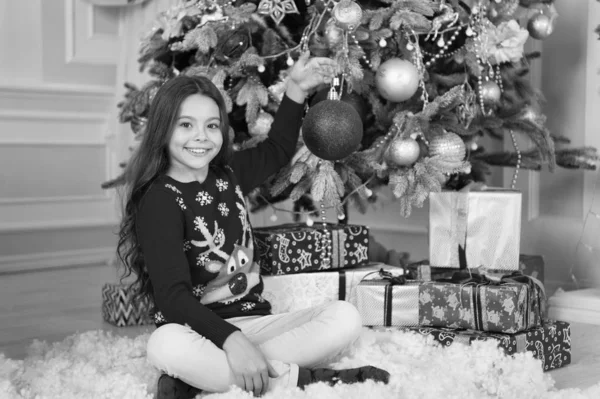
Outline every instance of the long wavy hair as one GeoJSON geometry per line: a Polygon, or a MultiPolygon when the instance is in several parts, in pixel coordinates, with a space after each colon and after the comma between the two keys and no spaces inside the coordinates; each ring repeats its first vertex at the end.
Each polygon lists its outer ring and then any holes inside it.
{"type": "Polygon", "coordinates": [[[147,297],[153,302],[153,288],[146,269],[142,251],[136,235],[136,219],[142,199],[157,177],[167,173],[170,163],[169,151],[168,147],[180,112],[181,104],[191,95],[198,94],[211,98],[216,102],[220,111],[220,128],[223,139],[222,148],[210,164],[222,166],[226,165],[230,157],[229,138],[229,123],[225,103],[219,90],[208,78],[200,76],[185,76],[181,75],[166,82],[158,91],[150,106],[145,133],[139,146],[132,156],[124,171],[125,183],[121,193],[123,209],[118,238],[117,255],[124,267],[122,280],[133,274],[136,278],[134,284],[138,295],[147,297]]]}

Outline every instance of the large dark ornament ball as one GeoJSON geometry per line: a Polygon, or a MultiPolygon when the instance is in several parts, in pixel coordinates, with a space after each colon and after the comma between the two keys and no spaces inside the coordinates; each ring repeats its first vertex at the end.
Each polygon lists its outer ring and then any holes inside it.
{"type": "MultiPolygon", "coordinates": [[[[368,112],[368,108],[365,99],[356,92],[349,92],[345,91],[342,95],[340,100],[346,103],[351,105],[359,115],[364,126],[367,116],[368,112]]],[[[329,89],[324,89],[317,92],[312,98],[309,103],[311,107],[322,101],[326,100],[328,95],[329,89]]]]}
{"type": "Polygon", "coordinates": [[[350,155],[358,149],[362,139],[363,133],[363,125],[360,117],[352,106],[342,101],[332,100],[324,100],[309,109],[304,119],[302,127],[302,133],[304,142],[309,150],[315,155],[323,159],[333,161],[342,159],[350,155]]]}

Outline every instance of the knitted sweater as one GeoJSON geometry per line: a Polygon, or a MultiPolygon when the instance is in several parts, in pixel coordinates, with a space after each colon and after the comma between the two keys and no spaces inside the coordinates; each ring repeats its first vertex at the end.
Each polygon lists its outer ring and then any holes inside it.
{"type": "Polygon", "coordinates": [[[152,283],[155,303],[154,320],[158,327],[168,322],[186,324],[221,348],[228,335],[239,329],[225,320],[232,317],[270,314],[271,306],[261,295],[263,286],[258,264],[254,262],[254,242],[244,196],[288,163],[295,152],[304,107],[285,96],[274,119],[268,138],[253,148],[234,153],[230,166],[223,167],[211,166],[204,182],[182,183],[166,175],[159,176],[145,194],[136,217],[137,235],[148,274],[152,283]]]}

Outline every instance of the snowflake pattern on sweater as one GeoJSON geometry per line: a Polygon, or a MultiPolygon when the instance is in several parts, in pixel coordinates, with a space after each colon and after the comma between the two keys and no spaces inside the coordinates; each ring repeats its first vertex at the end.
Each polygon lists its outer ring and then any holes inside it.
{"type": "MultiPolygon", "coordinates": [[[[240,186],[235,183],[235,177],[229,169],[217,170],[212,169],[204,183],[180,183],[166,176],[162,178],[168,182],[163,184],[166,192],[172,193],[173,200],[182,212],[185,226],[185,237],[182,247],[190,265],[195,265],[190,270],[192,281],[192,293],[200,302],[221,315],[232,317],[256,314],[269,314],[271,305],[262,298],[262,284],[258,264],[254,262],[254,242],[248,215],[240,186]]],[[[155,319],[158,325],[169,322],[159,310],[155,319]]]]}

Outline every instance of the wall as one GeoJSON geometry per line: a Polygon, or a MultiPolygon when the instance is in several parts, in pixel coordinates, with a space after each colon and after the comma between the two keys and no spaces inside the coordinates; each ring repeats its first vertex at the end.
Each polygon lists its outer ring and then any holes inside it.
{"type": "Polygon", "coordinates": [[[114,90],[120,33],[118,8],[96,8],[81,0],[0,0],[0,273],[11,271],[100,262],[110,259],[114,250],[114,228],[116,220],[112,194],[101,190],[100,183],[113,174],[117,162],[114,152],[110,147],[108,125],[114,106],[114,90]]]}
{"type": "MultiPolygon", "coordinates": [[[[572,275],[576,277],[581,286],[600,286],[600,219],[589,213],[595,195],[600,195],[596,186],[598,172],[559,169],[552,173],[546,170],[540,173],[531,172],[523,174],[519,182],[519,187],[524,193],[522,245],[523,252],[541,254],[546,260],[546,278],[550,294],[557,287],[574,288],[572,275]]],[[[553,134],[567,136],[574,146],[592,146],[600,148],[600,137],[598,130],[600,123],[600,77],[598,73],[600,62],[600,43],[594,30],[600,22],[600,4],[594,0],[583,1],[555,2],[559,15],[555,31],[548,39],[533,44],[542,52],[542,60],[534,62],[532,74],[535,82],[547,99],[543,110],[547,117],[548,126],[553,134]]],[[[600,197],[595,203],[595,212],[600,212],[600,197]]],[[[510,182],[510,175],[506,174],[504,182],[510,182]]]]}

